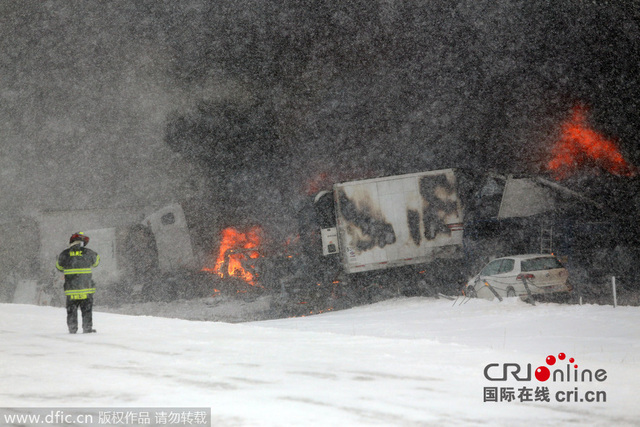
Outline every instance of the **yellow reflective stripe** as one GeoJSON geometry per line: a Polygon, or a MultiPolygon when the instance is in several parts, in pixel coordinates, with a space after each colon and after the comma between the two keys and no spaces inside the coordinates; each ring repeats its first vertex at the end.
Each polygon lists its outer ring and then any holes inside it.
{"type": "Polygon", "coordinates": [[[91,268],[78,268],[74,269],[64,269],[63,271],[65,275],[72,274],[89,274],[92,272],[91,268]]]}
{"type": "Polygon", "coordinates": [[[65,291],[65,295],[82,294],[86,294],[95,293],[96,289],[97,288],[86,288],[88,289],[72,290],[67,290],[65,291]]]}
{"type": "Polygon", "coordinates": [[[100,257],[98,254],[96,257],[96,260],[92,267],[97,267],[100,261],[100,257]]]}
{"type": "Polygon", "coordinates": [[[64,271],[64,269],[57,261],[56,263],[56,268],[61,271],[64,271]]]}
{"type": "Polygon", "coordinates": [[[87,288],[89,289],[73,290],[69,290],[65,291],[65,295],[69,297],[72,300],[83,300],[88,298],[88,295],[96,293],[95,292],[95,288],[87,288]]]}

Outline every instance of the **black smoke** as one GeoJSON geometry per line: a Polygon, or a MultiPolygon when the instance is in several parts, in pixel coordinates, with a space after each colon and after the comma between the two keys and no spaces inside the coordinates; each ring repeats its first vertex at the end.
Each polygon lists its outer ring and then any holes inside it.
{"type": "MultiPolygon", "coordinates": [[[[634,2],[567,0],[558,2],[381,0],[172,1],[166,0],[83,2],[29,0],[0,6],[1,87],[0,94],[1,156],[4,216],[22,215],[32,209],[92,209],[107,206],[159,205],[178,200],[191,209],[204,236],[229,225],[269,224],[281,236],[294,230],[298,212],[308,201],[310,184],[452,167],[484,172],[545,174],[544,167],[561,123],[578,103],[588,107],[593,128],[617,142],[628,162],[640,166],[638,100],[640,96],[637,67],[640,56],[640,7],[634,2]]],[[[570,181],[572,187],[617,204],[616,212],[638,211],[637,180],[599,175],[594,180],[589,172],[570,181]]]]}
{"type": "MultiPolygon", "coordinates": [[[[215,156],[234,164],[249,155],[270,162],[273,154],[286,166],[277,177],[295,184],[313,175],[336,170],[358,170],[363,177],[448,167],[462,167],[506,173],[544,173],[543,167],[560,124],[578,102],[589,106],[595,128],[620,142],[623,153],[633,164],[640,161],[635,135],[639,124],[635,101],[639,94],[636,69],[640,52],[638,10],[629,3],[566,1],[555,4],[496,2],[434,2],[400,1],[369,2],[303,1],[233,3],[201,9],[196,26],[185,20],[167,33],[178,31],[183,37],[169,37],[175,58],[171,73],[184,84],[190,84],[220,70],[243,83],[252,96],[262,101],[253,109],[257,116],[269,115],[274,119],[253,125],[246,119],[223,123],[238,107],[224,100],[197,119],[193,112],[177,110],[169,121],[166,141],[176,151],[194,153],[202,160],[215,156]],[[238,127],[255,126],[257,140],[240,145],[212,140],[238,127]],[[193,126],[178,138],[173,130],[187,120],[193,126]],[[199,133],[218,119],[222,121],[205,136],[199,133]]],[[[223,175],[227,165],[209,163],[210,174],[223,175]]]]}

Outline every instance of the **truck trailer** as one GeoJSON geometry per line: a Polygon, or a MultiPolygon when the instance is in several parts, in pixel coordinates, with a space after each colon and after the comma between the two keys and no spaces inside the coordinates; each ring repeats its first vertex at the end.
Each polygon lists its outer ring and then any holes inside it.
{"type": "Polygon", "coordinates": [[[436,270],[443,266],[452,264],[442,261],[463,260],[463,205],[459,194],[457,173],[453,168],[423,172],[338,183],[331,190],[318,193],[315,198],[316,216],[320,229],[323,256],[335,259],[342,279],[365,273],[380,275],[403,268],[422,273],[416,279],[430,284],[432,276],[442,277],[436,270]]]}

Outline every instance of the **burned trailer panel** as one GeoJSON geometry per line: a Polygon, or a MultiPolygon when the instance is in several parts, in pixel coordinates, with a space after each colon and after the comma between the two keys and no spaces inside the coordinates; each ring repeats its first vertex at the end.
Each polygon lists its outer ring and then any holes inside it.
{"type": "Polygon", "coordinates": [[[463,214],[461,201],[458,195],[455,170],[451,169],[441,170],[335,184],[333,193],[336,215],[336,237],[344,271],[349,274],[431,262],[436,260],[462,257],[463,214]]]}

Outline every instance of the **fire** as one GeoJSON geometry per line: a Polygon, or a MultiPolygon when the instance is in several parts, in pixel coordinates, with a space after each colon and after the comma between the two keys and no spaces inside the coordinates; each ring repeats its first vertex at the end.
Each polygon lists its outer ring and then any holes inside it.
{"type": "Polygon", "coordinates": [[[572,117],[563,124],[560,138],[552,150],[553,157],[547,164],[547,168],[553,172],[558,180],[566,178],[573,173],[586,162],[591,162],[613,174],[620,176],[635,176],[637,169],[633,166],[626,162],[615,143],[601,135],[590,127],[587,120],[587,109],[582,106],[576,106],[573,111],[572,117]]]}
{"type": "Polygon", "coordinates": [[[326,187],[330,187],[333,183],[331,178],[328,173],[322,172],[310,178],[306,184],[305,189],[305,194],[312,195],[318,193],[322,189],[326,187]]]}
{"type": "Polygon", "coordinates": [[[213,272],[223,277],[239,277],[251,285],[255,285],[255,278],[253,273],[244,268],[243,261],[250,259],[254,259],[259,257],[258,249],[261,239],[261,229],[258,227],[254,227],[243,233],[232,227],[222,230],[222,237],[218,254],[214,268],[205,268],[202,270],[213,272]]]}

